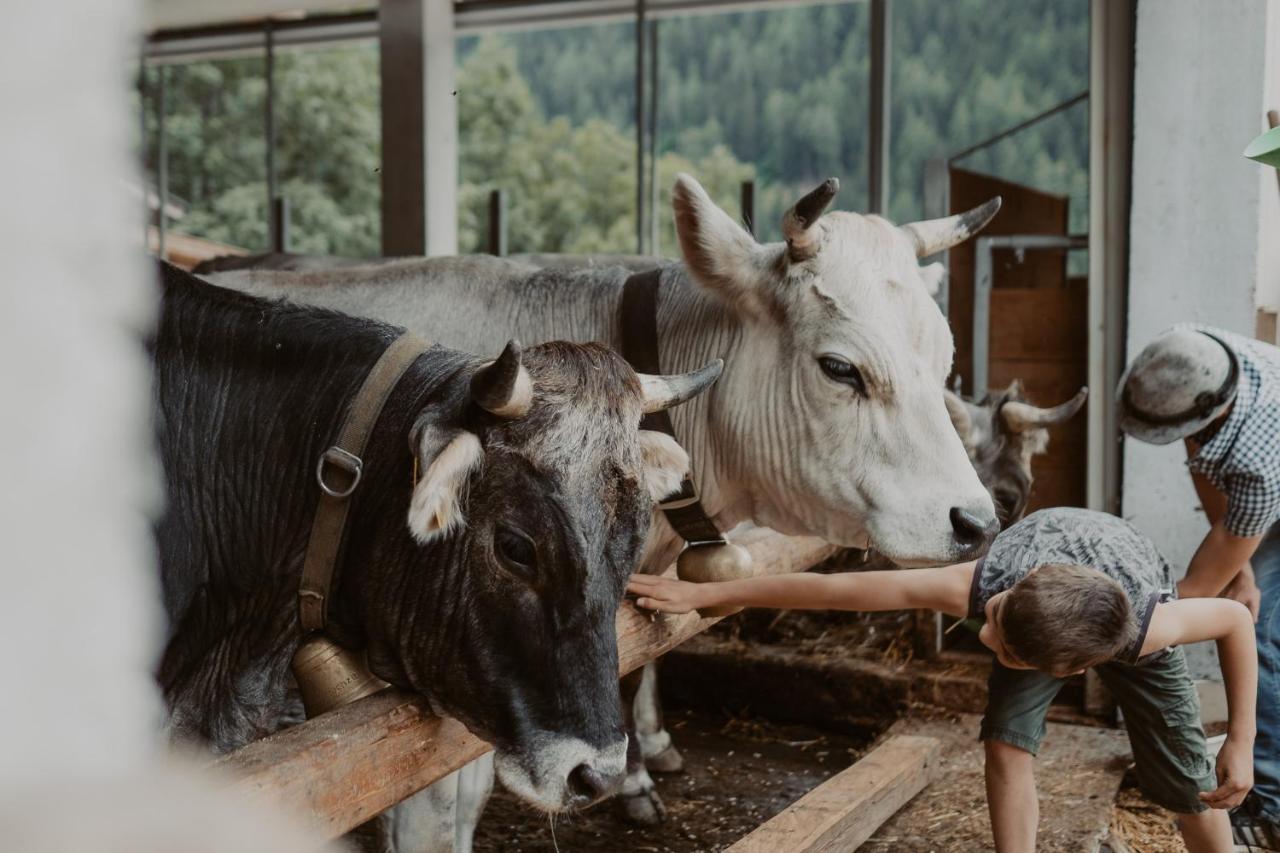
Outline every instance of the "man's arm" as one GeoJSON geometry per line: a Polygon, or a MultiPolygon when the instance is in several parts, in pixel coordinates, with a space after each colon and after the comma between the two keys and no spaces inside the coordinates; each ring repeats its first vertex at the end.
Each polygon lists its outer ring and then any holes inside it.
{"type": "Polygon", "coordinates": [[[1239,537],[1229,532],[1222,521],[1217,521],[1212,527],[1198,548],[1189,565],[1186,575],[1178,584],[1179,598],[1215,597],[1221,593],[1241,574],[1251,582],[1253,577],[1250,561],[1264,536],[1239,537]]]}
{"type": "Polygon", "coordinates": [[[1218,755],[1217,768],[1219,788],[1200,796],[1212,808],[1230,808],[1239,804],[1252,785],[1252,752],[1256,729],[1257,656],[1252,617],[1246,606],[1233,600],[1199,598],[1157,604],[1142,650],[1144,656],[1165,647],[1207,640],[1216,640],[1227,699],[1229,716],[1227,739],[1218,755]]]}
{"type": "Polygon", "coordinates": [[[766,576],[721,582],[692,583],[655,575],[633,575],[627,591],[637,597],[637,605],[643,608],[675,613],[720,606],[867,611],[880,611],[923,608],[938,610],[959,617],[967,615],[969,590],[975,563],[970,562],[941,568],[839,573],[830,575],[803,573],[766,576]]]}
{"type": "MultiPolygon", "coordinates": [[[[1217,596],[1221,594],[1245,604],[1256,617],[1259,597],[1250,562],[1262,537],[1238,537],[1229,532],[1225,525],[1228,503],[1227,496],[1202,475],[1193,471],[1191,475],[1194,487],[1211,529],[1192,559],[1185,577],[1179,584],[1179,595],[1184,598],[1217,596]]],[[[1194,458],[1200,447],[1187,438],[1185,444],[1188,459],[1194,458]]]]}

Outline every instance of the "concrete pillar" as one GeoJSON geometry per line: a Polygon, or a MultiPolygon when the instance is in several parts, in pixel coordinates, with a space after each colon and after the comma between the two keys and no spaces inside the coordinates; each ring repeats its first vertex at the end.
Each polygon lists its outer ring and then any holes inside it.
{"type": "Polygon", "coordinates": [[[1128,240],[1133,92],[1134,0],[1090,0],[1090,84],[1089,303],[1088,307],[1089,349],[1088,383],[1092,391],[1087,410],[1087,505],[1093,509],[1116,513],[1120,502],[1120,446],[1116,439],[1116,412],[1110,389],[1115,385],[1123,369],[1125,324],[1125,298],[1128,269],[1128,240]]]}
{"type": "Polygon", "coordinates": [[[382,153],[382,247],[384,255],[449,255],[457,252],[458,121],[455,76],[453,4],[450,0],[382,0],[379,11],[381,59],[382,153]]]}
{"type": "MultiPolygon", "coordinates": [[[[1263,268],[1261,247],[1280,238],[1274,220],[1267,234],[1264,195],[1276,195],[1275,173],[1240,156],[1243,148],[1263,127],[1269,87],[1274,98],[1278,12],[1276,0],[1239,0],[1229,3],[1204,3],[1197,0],[1165,0],[1137,4],[1134,92],[1132,194],[1129,232],[1130,256],[1126,346],[1130,358],[1163,329],[1179,321],[1201,321],[1253,336],[1259,298],[1279,270],[1263,268]]],[[[1181,442],[1160,448],[1127,439],[1124,448],[1123,514],[1155,539],[1175,567],[1183,570],[1208,528],[1184,465],[1185,455],[1181,442]]],[[[1211,659],[1197,653],[1192,666],[1210,672],[1211,659]]]]}

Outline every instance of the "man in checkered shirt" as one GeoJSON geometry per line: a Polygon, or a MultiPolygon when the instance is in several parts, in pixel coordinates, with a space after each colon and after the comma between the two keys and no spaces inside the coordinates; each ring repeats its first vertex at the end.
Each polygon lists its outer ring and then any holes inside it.
{"type": "Polygon", "coordinates": [[[1119,383],[1120,427],[1129,436],[1158,445],[1184,439],[1191,478],[1211,526],[1178,586],[1179,598],[1225,595],[1245,603],[1256,616],[1259,669],[1254,793],[1231,817],[1237,842],[1261,849],[1280,850],[1280,523],[1280,359],[1280,349],[1221,329],[1185,323],[1164,333],[1140,352],[1119,383]]]}

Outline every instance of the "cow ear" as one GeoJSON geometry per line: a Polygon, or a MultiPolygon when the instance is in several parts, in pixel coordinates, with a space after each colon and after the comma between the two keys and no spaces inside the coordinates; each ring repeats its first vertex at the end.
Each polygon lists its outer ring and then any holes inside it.
{"type": "Polygon", "coordinates": [[[758,293],[760,245],[736,222],[713,202],[701,185],[692,177],[683,173],[677,176],[673,191],[673,204],[676,232],[687,268],[695,281],[738,309],[756,313],[763,307],[758,293]]]}
{"type": "Polygon", "coordinates": [[[938,261],[921,267],[920,274],[925,285],[926,291],[930,296],[936,299],[941,291],[942,285],[946,277],[946,266],[938,261]]]}
{"type": "Polygon", "coordinates": [[[483,462],[483,451],[479,438],[473,433],[464,430],[445,433],[427,425],[418,432],[415,449],[418,475],[412,495],[407,521],[411,534],[419,543],[425,544],[438,537],[442,537],[465,524],[462,506],[470,476],[483,462]]]}
{"type": "Polygon", "coordinates": [[[650,430],[640,430],[640,444],[645,481],[649,493],[654,502],[659,502],[678,490],[689,469],[689,459],[685,450],[670,436],[664,433],[650,430]]]}

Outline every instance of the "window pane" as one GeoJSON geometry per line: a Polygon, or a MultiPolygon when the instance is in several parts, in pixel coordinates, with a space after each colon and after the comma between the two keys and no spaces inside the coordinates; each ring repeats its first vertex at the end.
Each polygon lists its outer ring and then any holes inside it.
{"type": "MultiPolygon", "coordinates": [[[[900,222],[922,216],[924,164],[928,159],[953,155],[1088,89],[1089,7],[1087,0],[893,0],[892,69],[891,214],[900,222]]],[[[1087,229],[1088,145],[1088,108],[1087,101],[962,160],[958,165],[1051,192],[1069,195],[1072,231],[1087,229]]]]}
{"type": "Polygon", "coordinates": [[[277,192],[289,202],[289,250],[300,253],[368,257],[380,254],[380,98],[378,45],[373,40],[276,50],[276,62],[277,192]]]}
{"type": "Polygon", "coordinates": [[[459,248],[464,252],[487,250],[489,194],[494,189],[505,190],[509,252],[627,253],[636,251],[634,88],[635,55],[634,24],[624,23],[553,30],[487,34],[458,40],[459,134],[459,248]]]}
{"type": "Polygon", "coordinates": [[[856,210],[865,208],[867,179],[868,43],[869,14],[866,3],[846,3],[665,19],[659,22],[659,84],[658,131],[661,252],[676,255],[669,194],[676,172],[691,172],[726,210],[739,214],[740,181],[755,179],[756,234],[763,240],[780,240],[780,216],[802,195],[832,175],[842,180],[837,207],[856,210]]]}
{"type": "MultiPolygon", "coordinates": [[[[160,73],[165,75],[166,100],[165,123],[170,201],[177,209],[169,224],[170,231],[208,239],[253,251],[266,251],[268,242],[265,153],[265,60],[260,56],[155,66],[149,72],[153,110],[160,73]]],[[[153,119],[148,126],[153,135],[157,129],[153,119]]],[[[157,152],[152,141],[152,157],[157,152]]]]}

